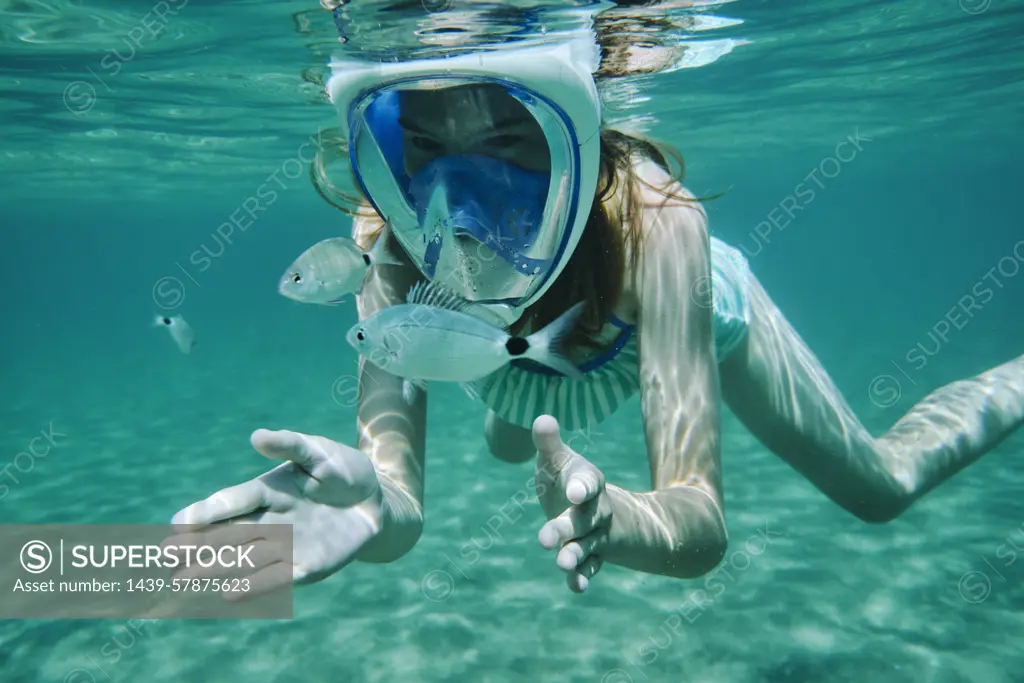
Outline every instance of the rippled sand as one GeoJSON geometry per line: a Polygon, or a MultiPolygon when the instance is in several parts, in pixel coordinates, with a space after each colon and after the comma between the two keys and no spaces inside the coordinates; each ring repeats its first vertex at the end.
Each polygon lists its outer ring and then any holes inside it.
{"type": "MultiPolygon", "coordinates": [[[[839,510],[762,448],[726,415],[725,479],[731,547],[719,570],[699,580],[679,581],[605,567],[584,596],[570,594],[552,558],[535,541],[542,514],[534,503],[515,521],[494,522],[531,476],[531,467],[499,464],[486,454],[480,431],[483,413],[458,392],[442,388],[431,401],[425,534],[413,552],[392,566],[354,565],[320,584],[298,590],[293,622],[6,622],[0,625],[0,667],[3,683],[119,681],[232,683],[241,679],[286,683],[317,681],[627,682],[660,681],[743,683],[830,681],[994,683],[1020,681],[1024,565],[996,558],[1000,546],[1013,542],[1024,550],[1020,435],[888,526],[868,527],[839,510]]],[[[331,381],[350,366],[348,353],[330,368],[321,352],[292,358],[247,334],[222,342],[206,334],[206,348],[186,359],[159,336],[116,358],[98,358],[89,367],[67,360],[24,359],[0,417],[0,454],[12,455],[49,423],[62,437],[0,504],[4,522],[160,523],[188,502],[263,471],[267,464],[248,448],[247,435],[257,426],[286,427],[350,439],[353,414],[332,399],[331,381]]],[[[647,486],[636,402],[599,429],[589,455],[611,481],[633,489],[647,486]]],[[[896,419],[865,400],[875,358],[865,351],[862,362],[845,367],[838,381],[872,425],[896,419]]]]}

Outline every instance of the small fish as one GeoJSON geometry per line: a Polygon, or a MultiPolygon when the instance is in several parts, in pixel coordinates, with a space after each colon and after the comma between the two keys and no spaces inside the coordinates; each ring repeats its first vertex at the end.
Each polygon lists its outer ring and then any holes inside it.
{"type": "Polygon", "coordinates": [[[402,265],[401,261],[387,250],[390,234],[390,226],[386,224],[372,248],[367,252],[360,250],[353,238],[344,237],[327,239],[317,243],[301,254],[289,267],[279,281],[278,292],[285,297],[303,303],[327,305],[337,305],[347,294],[361,294],[362,285],[370,267],[378,265],[402,265]]]}
{"type": "Polygon", "coordinates": [[[353,326],[345,338],[360,354],[385,371],[407,381],[402,390],[408,401],[412,387],[424,389],[427,381],[441,381],[467,384],[491,374],[517,358],[529,359],[553,369],[573,379],[582,379],[583,375],[560,351],[560,346],[579,319],[586,304],[579,303],[541,330],[527,337],[513,337],[503,328],[485,321],[472,312],[475,306],[438,285],[420,282],[410,290],[406,303],[386,308],[353,326]]]}
{"type": "Polygon", "coordinates": [[[191,351],[196,345],[196,337],[194,331],[186,321],[180,315],[169,317],[157,315],[154,321],[154,326],[166,327],[171,337],[183,354],[189,355],[191,351]]]}

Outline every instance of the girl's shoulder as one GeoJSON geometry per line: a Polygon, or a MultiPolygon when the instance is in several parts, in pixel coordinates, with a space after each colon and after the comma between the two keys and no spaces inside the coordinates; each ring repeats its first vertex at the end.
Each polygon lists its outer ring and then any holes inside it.
{"type": "Polygon", "coordinates": [[[707,224],[707,214],[702,204],[692,192],[655,162],[647,158],[641,158],[634,162],[634,169],[638,180],[645,213],[658,212],[667,209],[674,220],[687,219],[702,225],[707,224]]]}
{"type": "Polygon", "coordinates": [[[658,164],[651,160],[643,158],[634,162],[635,191],[639,200],[640,219],[637,226],[635,219],[631,228],[636,239],[631,246],[639,247],[641,256],[645,253],[688,251],[708,252],[710,241],[707,213],[699,198],[658,164]]]}
{"type": "Polygon", "coordinates": [[[697,197],[655,162],[647,159],[641,159],[634,162],[635,191],[638,195],[640,219],[632,218],[627,229],[630,239],[626,239],[626,261],[628,269],[622,294],[623,308],[631,320],[641,308],[640,295],[649,279],[658,277],[667,268],[678,274],[685,283],[702,277],[710,260],[710,238],[706,211],[697,197]]]}

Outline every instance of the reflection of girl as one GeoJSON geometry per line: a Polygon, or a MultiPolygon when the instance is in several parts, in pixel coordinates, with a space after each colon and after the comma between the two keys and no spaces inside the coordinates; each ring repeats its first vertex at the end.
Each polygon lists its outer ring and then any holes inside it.
{"type": "Polygon", "coordinates": [[[595,15],[595,31],[601,51],[600,67],[597,75],[603,77],[633,76],[660,73],[676,66],[689,48],[679,40],[679,36],[688,34],[693,27],[695,15],[672,12],[692,3],[669,2],[616,2],[614,7],[595,15]]]}
{"type": "MultiPolygon", "coordinates": [[[[368,249],[386,216],[409,264],[373,270],[357,302],[361,319],[403,300],[413,283],[425,278],[440,282],[521,332],[539,329],[580,300],[588,307],[568,351],[586,377],[579,383],[525,362],[510,365],[472,387],[489,408],[485,431],[490,450],[503,461],[523,462],[538,454],[538,495],[550,521],[539,530],[543,546],[560,549],[556,558],[573,590],[583,590],[605,561],[648,573],[695,577],[716,566],[726,547],[720,470],[719,395],[759,439],[841,506],[867,522],[885,522],[1015,431],[1024,417],[1024,357],[931,394],[879,439],[871,436],[855,417],[826,373],[752,275],[739,252],[708,237],[705,210],[671,175],[665,156],[643,141],[601,127],[595,82],[596,48],[587,37],[558,44],[399,64],[338,63],[327,90],[340,112],[355,174],[374,211],[362,211],[353,225],[354,236],[368,249]],[[635,493],[605,483],[601,471],[561,442],[559,425],[575,429],[598,423],[639,391],[653,490],[635,493]]],[[[285,462],[261,477],[221,492],[178,513],[176,522],[207,523],[244,519],[295,525],[294,556],[275,559],[292,564],[295,581],[322,579],[352,561],[391,562],[411,550],[422,530],[426,392],[403,399],[402,380],[365,361],[361,363],[358,449],[317,436],[259,430],[251,438],[257,451],[285,462]]]]}

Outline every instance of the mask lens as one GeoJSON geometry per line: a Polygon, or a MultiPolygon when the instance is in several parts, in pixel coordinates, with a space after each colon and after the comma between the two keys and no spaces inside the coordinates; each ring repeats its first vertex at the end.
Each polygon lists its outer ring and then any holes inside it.
{"type": "Polygon", "coordinates": [[[439,79],[431,79],[430,88],[405,83],[371,93],[355,104],[350,122],[352,162],[362,188],[379,213],[391,221],[393,233],[426,277],[443,281],[458,294],[473,301],[515,304],[540,288],[564,247],[578,197],[577,142],[565,116],[548,102],[509,84],[451,79],[449,88],[437,88],[439,79]],[[472,107],[482,103],[492,107],[471,117],[472,107]],[[447,106],[425,107],[432,98],[447,106]],[[481,126],[479,120],[494,122],[492,127],[481,126]]]}

